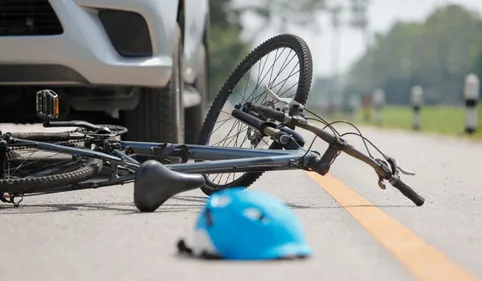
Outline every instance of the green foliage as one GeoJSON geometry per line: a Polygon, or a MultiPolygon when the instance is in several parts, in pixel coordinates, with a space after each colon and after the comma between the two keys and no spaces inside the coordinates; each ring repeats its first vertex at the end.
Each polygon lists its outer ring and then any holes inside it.
{"type": "Polygon", "coordinates": [[[462,89],[465,76],[471,72],[482,74],[482,21],[479,15],[459,5],[452,4],[436,10],[423,22],[398,22],[391,28],[387,34],[377,34],[375,43],[353,66],[350,72],[348,88],[360,88],[359,94],[369,94],[374,88],[379,87],[385,90],[387,102],[395,104],[408,104],[409,96],[412,87],[417,84],[423,87],[428,103],[456,104],[462,100],[462,89]]]}
{"type": "MultiPolygon", "coordinates": [[[[455,136],[464,136],[466,112],[464,107],[444,106],[427,106],[422,109],[421,114],[421,132],[425,132],[455,136]]],[[[404,106],[387,106],[382,110],[383,120],[382,127],[406,130],[412,130],[413,112],[411,108],[404,106]]],[[[472,136],[478,140],[482,140],[482,106],[479,106],[479,120],[478,118],[479,130],[472,136]]],[[[359,111],[359,122],[364,123],[362,116],[362,111],[359,111]]],[[[374,125],[373,119],[367,124],[374,125]]]]}
{"type": "Polygon", "coordinates": [[[242,31],[241,16],[245,13],[253,13],[266,20],[266,24],[273,19],[280,20],[289,24],[308,26],[312,23],[316,12],[323,9],[324,5],[324,0],[300,0],[296,1],[286,0],[268,0],[258,1],[256,6],[248,6],[232,7],[233,0],[210,0],[210,28],[208,45],[209,51],[210,67],[209,71],[210,77],[210,89],[209,98],[212,99],[215,97],[225,81],[236,66],[248,53],[253,46],[249,42],[241,41],[240,36],[242,31]]]}
{"type": "Polygon", "coordinates": [[[315,23],[318,12],[322,11],[326,9],[326,0],[257,0],[255,4],[248,4],[244,3],[231,9],[238,14],[251,13],[264,20],[262,24],[263,26],[274,23],[271,27],[276,29],[278,26],[278,31],[284,32],[284,28],[288,25],[301,26],[317,31],[317,25],[315,23]]]}
{"type": "Polygon", "coordinates": [[[239,40],[239,35],[237,30],[231,27],[225,28],[215,26],[211,27],[210,46],[210,63],[211,85],[212,92],[210,93],[211,97],[209,98],[214,98],[215,96],[221,88],[228,76],[245,55],[249,52],[249,45],[239,40]]]}
{"type": "Polygon", "coordinates": [[[229,0],[210,0],[210,27],[208,47],[209,46],[210,67],[209,71],[210,75],[210,88],[209,99],[214,99],[226,79],[240,61],[249,51],[249,43],[240,40],[241,26],[239,18],[233,16],[228,10],[229,0]]]}

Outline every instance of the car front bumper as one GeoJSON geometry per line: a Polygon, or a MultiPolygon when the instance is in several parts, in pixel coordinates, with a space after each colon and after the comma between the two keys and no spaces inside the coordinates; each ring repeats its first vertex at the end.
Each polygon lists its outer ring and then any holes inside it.
{"type": "Polygon", "coordinates": [[[168,83],[172,70],[172,59],[174,31],[176,20],[176,6],[168,0],[81,0],[59,1],[49,1],[52,8],[61,23],[63,32],[55,35],[23,35],[19,36],[5,35],[0,35],[0,85],[30,84],[35,85],[90,85],[163,87],[168,83]],[[125,11],[134,12],[145,20],[152,54],[143,56],[127,56],[121,54],[109,36],[105,26],[99,17],[99,11],[125,11]]]}

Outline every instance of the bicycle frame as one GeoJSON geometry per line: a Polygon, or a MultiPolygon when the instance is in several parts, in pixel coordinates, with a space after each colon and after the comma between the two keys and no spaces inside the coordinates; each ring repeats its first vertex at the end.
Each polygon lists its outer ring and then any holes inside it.
{"type": "MultiPolygon", "coordinates": [[[[192,160],[196,161],[173,164],[165,164],[165,166],[173,170],[186,173],[216,174],[221,173],[248,172],[259,172],[283,170],[305,169],[305,165],[313,163],[322,164],[321,158],[317,153],[309,151],[301,147],[289,150],[273,149],[258,149],[221,147],[185,144],[173,144],[126,141],[113,141],[120,145],[120,149],[130,149],[139,156],[181,157],[185,160],[192,160]]],[[[142,161],[134,159],[115,147],[106,152],[70,147],[44,142],[19,139],[15,139],[12,145],[32,147],[45,150],[101,159],[108,162],[110,166],[111,178],[103,181],[87,181],[72,185],[46,189],[26,194],[22,196],[33,196],[54,193],[111,186],[131,182],[136,178],[134,173],[119,177],[116,172],[118,167],[127,168],[135,172],[140,166],[142,161]]]]}
{"type": "Polygon", "coordinates": [[[304,157],[306,150],[302,148],[291,150],[235,148],[197,145],[178,145],[174,144],[168,145],[155,143],[133,142],[126,142],[120,141],[121,144],[124,149],[128,148],[132,149],[135,153],[143,155],[153,155],[152,150],[156,148],[164,149],[167,153],[162,156],[171,157],[185,157],[185,159],[200,161],[211,161],[209,162],[201,162],[174,164],[166,164],[167,167],[177,171],[191,173],[204,173],[208,174],[213,173],[252,172],[293,169],[299,168],[296,164],[298,159],[303,158],[318,157],[313,153],[309,153],[304,157]]]}
{"type": "MultiPolygon", "coordinates": [[[[313,152],[308,152],[303,148],[299,148],[294,150],[264,149],[232,148],[184,144],[174,144],[122,141],[118,141],[122,149],[132,149],[135,154],[142,156],[181,157],[187,160],[193,160],[197,162],[173,164],[166,164],[166,166],[173,170],[189,173],[202,173],[206,174],[215,173],[254,172],[280,170],[300,169],[299,160],[302,159],[306,162],[311,162],[310,159],[320,159],[319,155],[313,152]],[[198,162],[200,161],[210,161],[208,162],[198,162]]],[[[140,162],[128,156],[124,153],[117,149],[112,149],[111,154],[102,152],[58,145],[49,143],[28,140],[16,139],[14,145],[34,147],[41,149],[101,159],[107,161],[113,165],[121,166],[135,170],[139,168],[140,162]]]]}

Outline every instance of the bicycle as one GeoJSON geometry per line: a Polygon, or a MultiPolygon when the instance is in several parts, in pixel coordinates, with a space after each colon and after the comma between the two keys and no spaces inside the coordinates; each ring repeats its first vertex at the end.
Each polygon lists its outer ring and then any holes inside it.
{"type": "MultiPolygon", "coordinates": [[[[140,212],[153,212],[174,195],[199,188],[208,196],[219,190],[232,187],[248,187],[265,172],[280,170],[304,170],[326,175],[338,155],[343,152],[371,166],[378,175],[378,184],[383,190],[387,181],[418,206],[423,206],[425,199],[400,180],[400,173],[411,175],[415,173],[402,169],[393,158],[382,153],[383,159],[373,157],[366,146],[368,155],[351,146],[332,126],[305,106],[311,86],[312,72],[312,60],[310,51],[304,40],[294,35],[282,34],[269,39],[253,50],[231,74],[215,99],[207,115],[197,144],[180,144],[122,141],[120,137],[129,130],[121,126],[94,124],[82,121],[57,121],[59,112],[59,99],[56,93],[50,90],[37,91],[37,115],[43,119],[43,127],[75,127],[75,130],[60,132],[0,133],[0,200],[18,207],[24,197],[117,185],[134,182],[134,204],[140,212]],[[256,89],[246,97],[246,89],[254,79],[248,77],[243,85],[243,77],[259,61],[258,74],[263,58],[267,55],[263,70],[270,55],[275,52],[275,59],[279,58],[278,52],[281,48],[293,51],[299,70],[293,73],[293,69],[282,84],[271,81],[261,86],[264,79],[256,80],[256,89]],[[305,147],[305,139],[296,131],[296,127],[309,131],[330,145],[323,154],[305,147]],[[232,124],[231,130],[219,141],[213,143],[217,123],[232,124]],[[289,79],[296,79],[296,85],[280,92],[289,79]],[[230,136],[235,127],[245,136],[238,147],[239,134],[230,136]],[[242,97],[234,89],[240,82],[245,89],[242,97]],[[312,124],[311,120],[323,122],[324,128],[312,124]],[[219,181],[208,177],[218,173],[219,181]],[[305,111],[316,117],[307,117],[305,111]],[[226,176],[226,181],[221,183],[222,176],[226,176]],[[228,118],[217,122],[218,117],[228,118]],[[265,143],[268,149],[260,148],[265,143]],[[246,143],[251,147],[242,147],[246,143]],[[53,156],[44,156],[51,152],[53,156]],[[32,157],[37,152],[40,156],[32,157]]],[[[286,68],[283,63],[276,77],[286,68]]],[[[364,141],[369,141],[357,132],[364,141]]]]}

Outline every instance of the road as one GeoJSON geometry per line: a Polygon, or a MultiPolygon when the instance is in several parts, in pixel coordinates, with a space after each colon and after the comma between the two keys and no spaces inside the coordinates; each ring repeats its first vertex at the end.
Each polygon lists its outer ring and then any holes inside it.
{"type": "MultiPolygon", "coordinates": [[[[378,280],[397,281],[434,280],[475,280],[482,277],[482,218],[481,165],[477,162],[482,156],[482,145],[458,140],[399,132],[362,128],[363,133],[385,152],[399,160],[402,167],[419,172],[413,177],[405,176],[404,180],[428,199],[424,207],[416,207],[393,188],[379,190],[376,176],[368,166],[341,154],[327,177],[315,177],[303,171],[277,172],[266,174],[250,188],[266,190],[283,199],[299,215],[315,253],[312,259],[301,261],[267,262],[209,262],[185,259],[177,256],[175,246],[177,239],[188,236],[197,214],[205,199],[200,191],[185,193],[170,200],[155,213],[139,214],[132,203],[132,185],[54,195],[48,197],[26,198],[19,209],[0,205],[0,242],[0,280],[67,280],[71,281],[196,280],[378,280]]],[[[323,150],[327,146],[318,140],[313,149],[323,150]]],[[[350,136],[347,140],[362,148],[356,137],[350,136]]]]}

